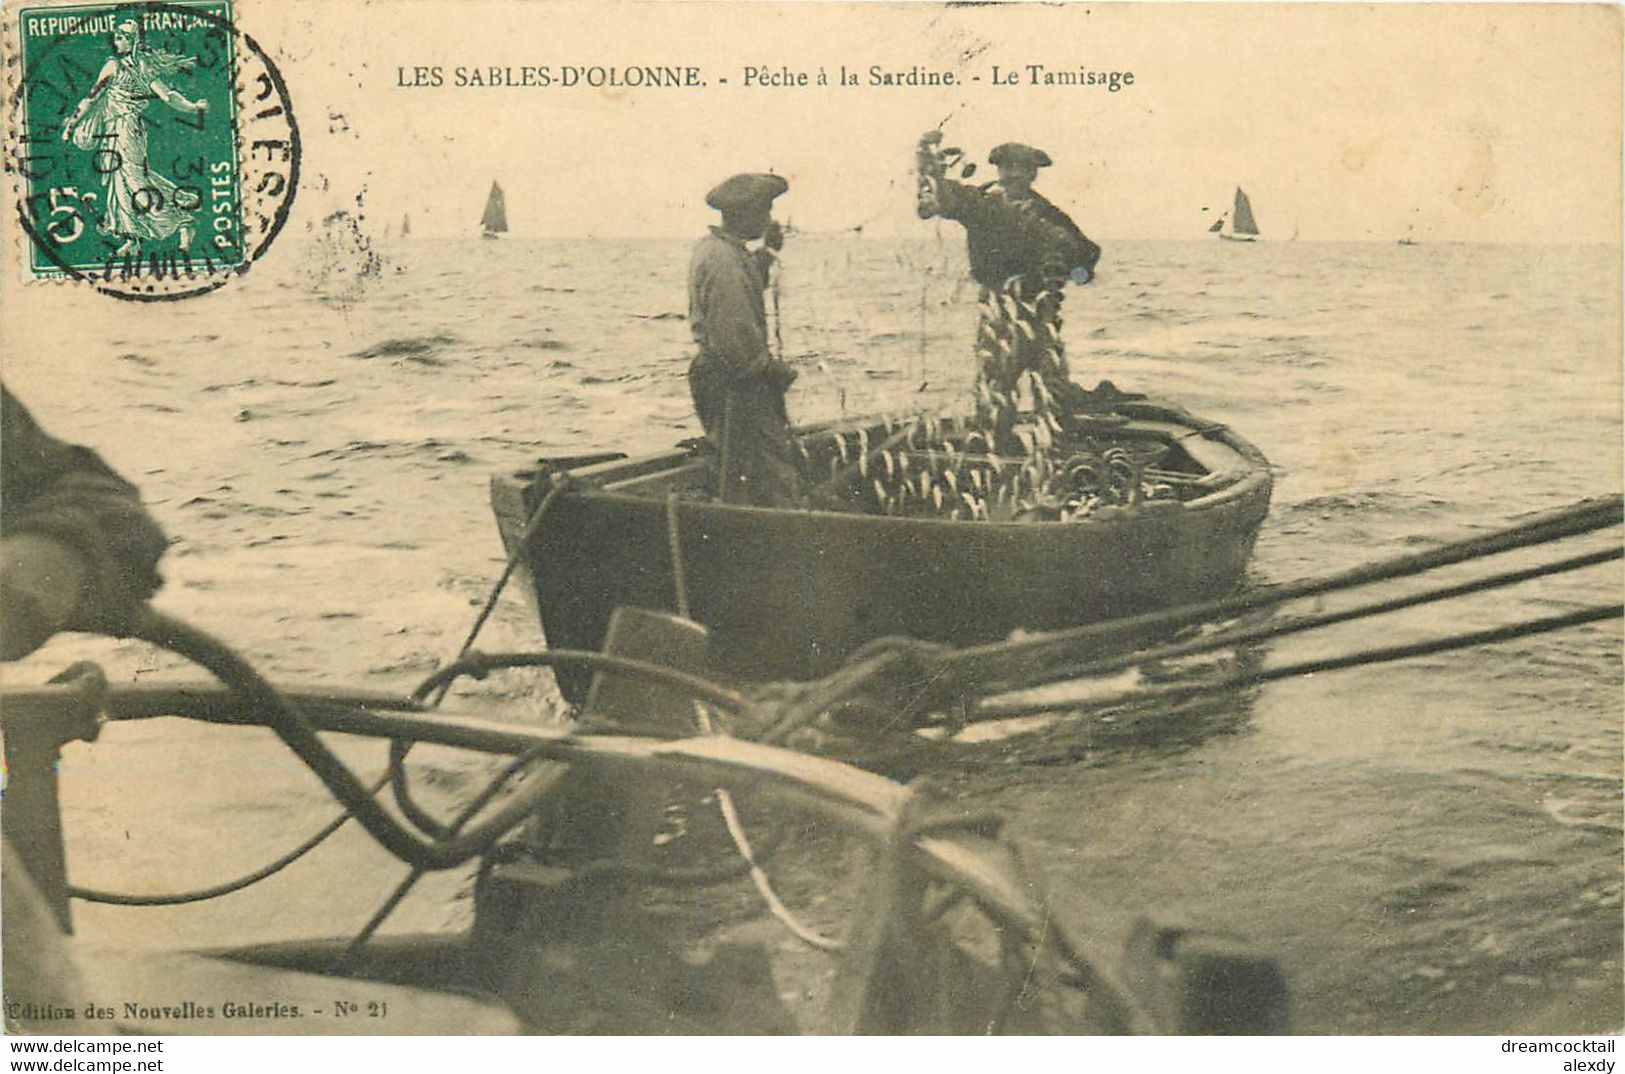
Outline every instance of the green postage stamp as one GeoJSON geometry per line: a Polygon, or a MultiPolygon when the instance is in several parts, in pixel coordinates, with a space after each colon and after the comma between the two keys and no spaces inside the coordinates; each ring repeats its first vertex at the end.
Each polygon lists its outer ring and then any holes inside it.
{"type": "Polygon", "coordinates": [[[236,30],[230,0],[181,0],[173,3],[122,3],[26,7],[17,12],[14,33],[21,68],[14,113],[18,127],[14,150],[29,273],[36,278],[75,278],[120,297],[146,299],[184,297],[214,288],[245,269],[264,249],[285,218],[297,177],[297,131],[281,77],[256,45],[236,30]]]}

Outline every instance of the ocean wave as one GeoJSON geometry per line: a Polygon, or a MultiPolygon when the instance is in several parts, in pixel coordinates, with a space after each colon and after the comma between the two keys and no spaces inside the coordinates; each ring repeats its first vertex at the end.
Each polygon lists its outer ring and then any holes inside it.
{"type": "Polygon", "coordinates": [[[352,356],[365,359],[384,357],[398,357],[421,360],[441,348],[459,342],[457,337],[442,333],[432,335],[392,338],[384,340],[361,351],[355,352],[352,356]]]}

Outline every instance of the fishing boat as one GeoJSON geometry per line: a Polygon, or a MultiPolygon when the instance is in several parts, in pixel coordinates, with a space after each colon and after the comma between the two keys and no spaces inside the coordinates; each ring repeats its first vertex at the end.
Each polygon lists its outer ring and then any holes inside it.
{"type": "Polygon", "coordinates": [[[697,702],[721,719],[750,702],[669,664],[576,654],[599,672],[589,730],[550,728],[434,711],[426,698],[459,675],[565,659],[547,652],[461,661],[441,669],[409,697],[333,688],[276,688],[217,640],[178,621],[149,612],[135,633],[205,666],[220,683],[112,686],[92,665],[78,665],[48,685],[4,688],[7,1026],[11,1032],[213,1034],[904,1033],[1267,1033],[1287,1030],[1286,982],[1274,959],[1235,937],[1135,911],[1059,914],[1039,897],[996,817],[969,814],[940,798],[828,760],[693,730],[697,702]],[[374,840],[413,869],[402,884],[341,856],[286,857],[274,866],[201,894],[87,892],[69,882],[74,827],[57,802],[57,766],[99,735],[98,752],[117,748],[123,724],[161,716],[275,732],[374,840]],[[279,941],[161,951],[72,936],[74,899],[141,905],[219,897],[286,867],[305,869],[307,892],[378,885],[381,909],[357,934],[334,936],[327,913],[279,941]],[[424,873],[464,868],[474,877],[471,921],[439,932],[382,934],[376,928],[424,873]],[[489,756],[489,783],[450,818],[434,818],[406,753],[417,743],[489,756]],[[393,743],[389,777],[366,786],[317,733],[393,743]],[[651,838],[676,804],[688,818],[680,838],[651,838]],[[388,782],[396,810],[374,797],[388,782]]]}
{"type": "Polygon", "coordinates": [[[1223,240],[1241,242],[1254,242],[1259,236],[1259,231],[1252,209],[1250,200],[1243,190],[1238,186],[1235,191],[1232,211],[1217,218],[1208,230],[1223,240]]]}
{"type": "MultiPolygon", "coordinates": [[[[502,538],[529,585],[550,647],[600,649],[614,609],[625,606],[681,611],[711,632],[712,673],[736,681],[808,680],[829,674],[866,642],[892,635],[962,646],[1000,640],[1015,631],[1059,629],[1221,594],[1239,583],[1270,501],[1272,476],[1264,454],[1234,431],[1169,403],[1121,392],[1105,382],[1065,415],[1043,475],[1035,474],[1035,458],[1000,456],[967,419],[864,420],[816,424],[795,431],[797,449],[816,499],[809,508],[763,508],[716,500],[718,461],[703,440],[637,458],[614,452],[542,460],[535,467],[494,475],[490,494],[502,538]]],[[[558,674],[565,695],[579,704],[588,679],[567,669],[558,674]]]]}
{"type": "Polygon", "coordinates": [[[481,237],[485,239],[495,239],[508,231],[504,194],[499,184],[493,180],[481,220],[481,237]]]}

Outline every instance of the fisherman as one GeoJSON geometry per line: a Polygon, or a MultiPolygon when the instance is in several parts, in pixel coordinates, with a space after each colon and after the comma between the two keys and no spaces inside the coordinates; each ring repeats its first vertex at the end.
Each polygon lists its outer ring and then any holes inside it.
{"type": "Polygon", "coordinates": [[[705,202],[722,213],[722,226],[713,226],[694,248],[688,277],[689,323],[698,350],[687,373],[695,408],[706,435],[719,454],[719,494],[722,500],[781,507],[799,501],[800,481],[791,446],[785,394],[798,372],[772,355],[768,343],[764,297],[771,266],[783,244],[783,229],[771,219],[772,201],[788,189],[787,181],[777,175],[748,173],[732,176],[709,191],[705,202]],[[745,244],[758,240],[762,246],[753,250],[745,244]]]}
{"type": "Polygon", "coordinates": [[[966,229],[971,273],[981,287],[977,348],[979,364],[978,397],[983,416],[992,418],[1004,442],[1014,421],[1016,398],[1026,372],[1038,374],[1037,391],[1063,401],[1082,391],[1071,383],[1060,332],[1063,288],[1068,281],[1083,285],[1091,280],[1101,251],[1063,211],[1032,188],[1040,169],[1053,163],[1045,151],[1013,141],[996,147],[987,158],[998,170],[998,181],[973,187],[946,177],[947,150],[939,150],[940,130],[923,135],[917,153],[921,178],[918,211],[922,218],[938,216],[960,222],[966,229]]]}
{"type": "MultiPolygon", "coordinates": [[[[43,431],[22,404],[0,383],[0,583],[0,657],[9,662],[27,656],[60,630],[76,630],[121,636],[129,632],[136,612],[161,584],[157,564],[168,540],[143,507],[137,491],[89,449],[58,441],[43,431]]],[[[74,1024],[48,1012],[83,1012],[82,987],[54,915],[27,871],[24,856],[7,836],[4,842],[0,881],[3,886],[3,957],[9,1026],[21,1024],[40,1032],[70,1032],[74,1024]],[[16,1021],[9,1017],[10,1004],[20,1004],[16,1021]],[[45,1021],[32,1021],[29,1011],[40,1012],[45,1021]]]]}

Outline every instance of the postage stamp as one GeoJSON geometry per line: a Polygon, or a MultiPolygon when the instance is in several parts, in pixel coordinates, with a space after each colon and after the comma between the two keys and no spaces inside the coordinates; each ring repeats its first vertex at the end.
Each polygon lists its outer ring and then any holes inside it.
{"type": "Polygon", "coordinates": [[[15,170],[19,178],[20,218],[28,240],[26,271],[35,279],[77,278],[117,297],[151,300],[187,297],[212,290],[248,268],[280,230],[297,185],[298,135],[285,85],[266,53],[236,28],[230,0],[183,0],[177,3],[115,3],[23,8],[17,13],[16,48],[21,68],[16,102],[15,170]]]}

